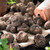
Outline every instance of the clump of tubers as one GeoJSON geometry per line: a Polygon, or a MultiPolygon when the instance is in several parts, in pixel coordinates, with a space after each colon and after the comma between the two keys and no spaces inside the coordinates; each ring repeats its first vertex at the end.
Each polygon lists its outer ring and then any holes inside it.
{"type": "Polygon", "coordinates": [[[12,24],[14,26],[19,26],[23,23],[23,19],[24,20],[22,16],[18,15],[13,15],[13,16],[9,18],[6,22],[8,24],[12,24]]]}
{"type": "Polygon", "coordinates": [[[28,37],[27,33],[23,32],[25,31],[22,31],[18,32],[18,33],[16,37],[17,41],[20,42],[27,42],[28,41],[28,37]]]}
{"type": "Polygon", "coordinates": [[[1,20],[6,22],[9,18],[10,17],[13,15],[13,12],[10,12],[6,14],[2,17],[0,17],[0,21],[1,20]]]}
{"type": "Polygon", "coordinates": [[[44,29],[42,29],[42,34],[32,35],[31,34],[28,34],[28,41],[27,42],[20,43],[17,46],[20,46],[20,47],[26,47],[33,44],[38,44],[37,47],[44,47],[46,43],[46,39],[45,38],[46,36],[50,34],[50,29],[49,30],[44,30],[44,29]],[[42,43],[44,43],[42,44],[42,43]],[[36,38],[36,39],[35,39],[36,38]],[[36,41],[36,42],[35,41],[36,41]],[[39,44],[38,43],[39,43],[39,44]]]}
{"type": "Polygon", "coordinates": [[[33,24],[30,28],[30,32],[33,34],[41,34],[42,33],[42,29],[39,25],[35,24],[33,24]]]}

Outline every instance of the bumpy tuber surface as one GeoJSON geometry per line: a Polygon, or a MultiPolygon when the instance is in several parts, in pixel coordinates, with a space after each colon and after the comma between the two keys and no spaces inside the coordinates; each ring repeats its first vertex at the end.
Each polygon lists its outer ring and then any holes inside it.
{"type": "Polygon", "coordinates": [[[30,7],[26,9],[26,12],[31,16],[33,16],[34,11],[33,7],[30,7]]]}
{"type": "Polygon", "coordinates": [[[36,35],[35,36],[35,43],[37,47],[44,47],[46,43],[46,41],[45,37],[41,36],[43,35],[38,34],[36,35]]]}
{"type": "Polygon", "coordinates": [[[37,34],[41,34],[42,33],[42,29],[39,25],[35,24],[34,24],[30,27],[30,31],[31,33],[36,35],[37,34]]]}
{"type": "Polygon", "coordinates": [[[33,15],[33,23],[37,24],[41,26],[43,26],[45,22],[40,16],[36,17],[37,16],[34,17],[33,15]]]}
{"type": "Polygon", "coordinates": [[[6,22],[2,21],[0,21],[0,30],[1,30],[5,29],[7,25],[6,26],[6,22]]]}
{"type": "Polygon", "coordinates": [[[23,32],[25,31],[22,31],[18,32],[18,33],[16,37],[17,41],[20,42],[27,42],[28,41],[28,37],[27,33],[23,32]]]}

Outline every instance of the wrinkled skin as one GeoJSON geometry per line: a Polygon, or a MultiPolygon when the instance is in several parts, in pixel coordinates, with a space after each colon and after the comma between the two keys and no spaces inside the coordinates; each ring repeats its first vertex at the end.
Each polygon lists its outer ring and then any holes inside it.
{"type": "Polygon", "coordinates": [[[41,34],[42,33],[42,29],[39,25],[35,24],[34,24],[30,27],[30,31],[31,33],[36,35],[37,34],[41,34]]]}
{"type": "Polygon", "coordinates": [[[18,33],[16,37],[17,41],[20,42],[27,42],[28,41],[28,37],[27,33],[23,32],[25,31],[22,31],[18,32],[18,33]]]}
{"type": "Polygon", "coordinates": [[[37,34],[36,36],[35,34],[35,43],[37,47],[44,47],[46,44],[46,40],[41,34],[37,34]]]}
{"type": "Polygon", "coordinates": [[[33,15],[33,23],[40,25],[38,26],[43,26],[45,22],[40,16],[36,17],[37,16],[34,17],[33,15]]]}

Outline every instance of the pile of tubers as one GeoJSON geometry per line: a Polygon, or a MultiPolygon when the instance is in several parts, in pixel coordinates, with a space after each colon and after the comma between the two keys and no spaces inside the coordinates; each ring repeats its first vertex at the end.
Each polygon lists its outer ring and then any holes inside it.
{"type": "Polygon", "coordinates": [[[35,44],[35,46],[40,47],[44,47],[45,46],[47,42],[46,41],[46,36],[50,34],[50,21],[49,19],[46,23],[40,16],[35,16],[34,13],[35,6],[33,2],[28,2],[28,3],[26,6],[25,4],[21,2],[21,3],[16,4],[18,5],[14,5],[10,6],[10,12],[6,14],[2,17],[0,17],[0,32],[3,32],[2,36],[1,34],[1,39],[7,38],[8,42],[9,45],[11,43],[13,48],[17,48],[18,46],[18,48],[22,47],[26,47],[30,45],[35,44]],[[15,10],[14,11],[14,9],[15,9],[15,10]]]}

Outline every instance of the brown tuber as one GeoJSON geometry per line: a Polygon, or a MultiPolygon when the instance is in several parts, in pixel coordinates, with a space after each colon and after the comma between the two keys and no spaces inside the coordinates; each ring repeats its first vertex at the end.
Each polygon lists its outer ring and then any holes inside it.
{"type": "Polygon", "coordinates": [[[50,29],[50,20],[48,20],[44,25],[45,30],[46,29],[50,29]]]}
{"type": "Polygon", "coordinates": [[[33,20],[32,17],[29,17],[25,16],[24,19],[24,23],[28,25],[29,26],[31,26],[33,24],[33,20]]]}
{"type": "Polygon", "coordinates": [[[6,23],[9,24],[10,24],[16,27],[21,25],[22,24],[24,20],[23,17],[18,14],[19,15],[14,15],[7,20],[6,23]]]}
{"type": "Polygon", "coordinates": [[[9,34],[3,34],[1,37],[1,39],[7,38],[8,42],[8,43],[12,43],[14,39],[13,35],[9,34]]]}
{"type": "Polygon", "coordinates": [[[28,2],[27,7],[30,8],[28,7],[33,7],[34,10],[35,8],[35,6],[33,2],[28,2]]]}
{"type": "Polygon", "coordinates": [[[45,36],[44,38],[41,34],[37,34],[36,36],[35,34],[35,43],[37,47],[44,47],[46,43],[46,41],[45,36]]]}
{"type": "Polygon", "coordinates": [[[39,26],[43,26],[45,22],[40,16],[36,17],[37,16],[34,17],[33,15],[33,22],[34,24],[38,24],[39,26]]]}
{"type": "Polygon", "coordinates": [[[17,31],[23,31],[28,32],[29,31],[29,27],[24,23],[19,27],[18,26],[17,31]]]}
{"type": "Polygon", "coordinates": [[[37,34],[41,34],[42,33],[42,29],[39,25],[35,24],[34,24],[30,27],[30,31],[31,33],[36,35],[37,34]]]}
{"type": "Polygon", "coordinates": [[[33,7],[30,7],[26,9],[26,12],[31,16],[33,16],[34,11],[33,7]]]}
{"type": "Polygon", "coordinates": [[[28,41],[28,37],[27,33],[23,32],[25,31],[22,31],[18,32],[18,33],[16,37],[17,41],[20,42],[27,42],[28,41]]]}
{"type": "Polygon", "coordinates": [[[0,17],[0,20],[5,21],[7,21],[9,18],[10,17],[14,14],[11,12],[10,12],[6,14],[2,17],[0,17]]]}
{"type": "Polygon", "coordinates": [[[0,21],[0,30],[1,30],[5,29],[7,25],[6,26],[6,22],[2,21],[0,21]]]}
{"type": "MultiPolygon", "coordinates": [[[[21,43],[18,43],[16,44],[16,47],[19,47],[20,46],[20,47],[26,47],[33,44],[37,44],[35,43],[35,35],[28,34],[28,41],[27,42],[21,42],[21,43]]],[[[40,41],[45,42],[45,41],[42,41],[42,39],[41,38],[44,38],[44,40],[46,36],[50,34],[50,29],[49,30],[44,30],[44,29],[42,29],[42,34],[41,35],[39,34],[38,36],[42,36],[39,38],[38,41],[40,40],[40,41]]],[[[17,36],[16,36],[16,34],[13,34],[14,38],[16,39],[17,36]]],[[[5,33],[8,33],[7,31],[2,31],[5,34],[5,33]]],[[[42,45],[41,43],[40,45],[42,45]]],[[[39,46],[42,47],[42,46],[39,46]]],[[[36,36],[37,36],[37,35],[36,36]]],[[[19,39],[19,38],[18,38],[19,39]]],[[[45,45],[44,45],[45,46],[45,45]]]]}
{"type": "Polygon", "coordinates": [[[14,33],[16,32],[16,28],[10,24],[8,26],[7,24],[6,30],[11,32],[14,33]]]}
{"type": "Polygon", "coordinates": [[[26,5],[22,3],[18,3],[17,6],[17,11],[22,13],[23,16],[26,12],[26,8],[28,7],[24,6],[26,5]]]}

